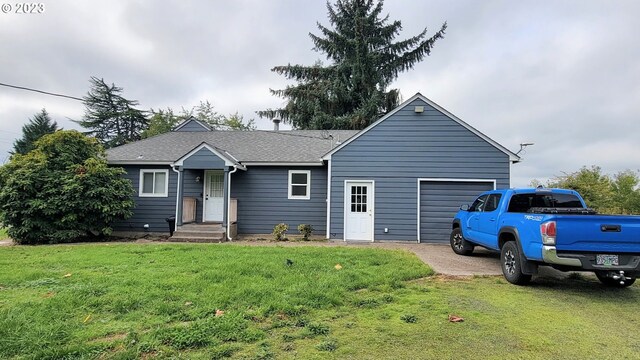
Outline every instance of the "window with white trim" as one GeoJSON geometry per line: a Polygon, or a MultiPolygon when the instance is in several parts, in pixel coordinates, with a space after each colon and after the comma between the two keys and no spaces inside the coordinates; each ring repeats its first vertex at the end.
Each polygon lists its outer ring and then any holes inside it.
{"type": "Polygon", "coordinates": [[[310,183],[311,183],[309,170],[289,170],[288,185],[288,199],[310,199],[310,183]]]}
{"type": "Polygon", "coordinates": [[[140,197],[168,197],[168,185],[169,175],[168,170],[160,169],[140,169],[139,194],[140,197]]]}

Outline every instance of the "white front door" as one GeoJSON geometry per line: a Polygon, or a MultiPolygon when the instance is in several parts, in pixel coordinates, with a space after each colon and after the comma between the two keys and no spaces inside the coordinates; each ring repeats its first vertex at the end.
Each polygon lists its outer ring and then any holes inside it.
{"type": "Polygon", "coordinates": [[[345,181],[345,240],[373,241],[374,213],[374,190],[373,181],[345,181]]]}
{"type": "Polygon", "coordinates": [[[204,194],[204,221],[220,222],[223,221],[224,201],[223,197],[224,179],[224,173],[221,171],[205,171],[204,194]]]}

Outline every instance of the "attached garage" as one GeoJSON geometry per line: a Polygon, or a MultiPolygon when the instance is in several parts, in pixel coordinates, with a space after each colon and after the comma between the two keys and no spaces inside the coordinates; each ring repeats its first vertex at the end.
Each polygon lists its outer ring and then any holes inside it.
{"type": "Polygon", "coordinates": [[[327,187],[327,238],[348,241],[356,240],[379,241],[448,242],[453,217],[460,205],[472,202],[477,195],[486,190],[506,188],[510,187],[510,165],[521,160],[518,156],[419,93],[400,106],[326,154],[328,180],[327,187]],[[367,205],[363,206],[365,198],[360,183],[367,183],[366,197],[367,205]]]}
{"type": "Polygon", "coordinates": [[[419,190],[418,197],[418,225],[419,242],[428,243],[445,243],[449,241],[449,237],[453,217],[461,205],[466,204],[471,204],[480,193],[486,191],[495,189],[496,185],[495,180],[470,179],[418,179],[419,190]]]}

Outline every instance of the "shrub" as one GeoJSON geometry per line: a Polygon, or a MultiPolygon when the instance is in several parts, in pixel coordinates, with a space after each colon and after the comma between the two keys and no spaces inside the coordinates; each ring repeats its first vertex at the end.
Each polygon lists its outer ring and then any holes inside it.
{"type": "Polygon", "coordinates": [[[314,229],[313,229],[312,225],[308,224],[299,224],[298,227],[298,231],[302,234],[303,238],[304,241],[308,241],[314,229]]]}
{"type": "Polygon", "coordinates": [[[18,154],[13,155],[8,163],[0,168],[0,222],[8,228],[8,235],[17,242],[23,244],[55,243],[75,241],[81,238],[111,234],[110,224],[117,219],[124,219],[131,216],[134,204],[132,199],[133,189],[131,182],[122,177],[124,170],[120,168],[108,167],[103,148],[95,139],[89,138],[74,129],[45,135],[35,143],[36,149],[24,155],[18,154]]]}
{"type": "Polygon", "coordinates": [[[274,237],[275,241],[286,241],[285,233],[288,231],[288,225],[284,223],[280,223],[276,225],[275,224],[272,234],[274,237]]]}

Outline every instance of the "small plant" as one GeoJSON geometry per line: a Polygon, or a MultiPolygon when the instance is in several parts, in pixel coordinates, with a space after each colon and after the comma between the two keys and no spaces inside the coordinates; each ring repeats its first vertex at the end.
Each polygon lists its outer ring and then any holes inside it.
{"type": "Polygon", "coordinates": [[[401,316],[400,319],[407,323],[415,323],[417,322],[417,318],[415,315],[411,314],[405,314],[401,316]]]}
{"type": "Polygon", "coordinates": [[[283,223],[280,223],[276,225],[275,224],[272,234],[274,236],[274,240],[277,241],[286,241],[286,239],[285,235],[289,228],[287,224],[283,223]]]}
{"type": "Polygon", "coordinates": [[[310,333],[316,336],[323,335],[328,335],[330,331],[330,328],[326,325],[319,323],[311,323],[307,325],[307,329],[308,329],[310,333]]]}
{"type": "Polygon", "coordinates": [[[323,341],[316,345],[316,349],[320,351],[326,351],[331,352],[336,350],[338,346],[337,341],[334,339],[328,339],[323,341]]]}
{"type": "Polygon", "coordinates": [[[311,236],[314,229],[313,229],[312,225],[308,224],[299,224],[297,229],[303,237],[304,242],[305,241],[309,241],[310,236],[311,236]]]}

